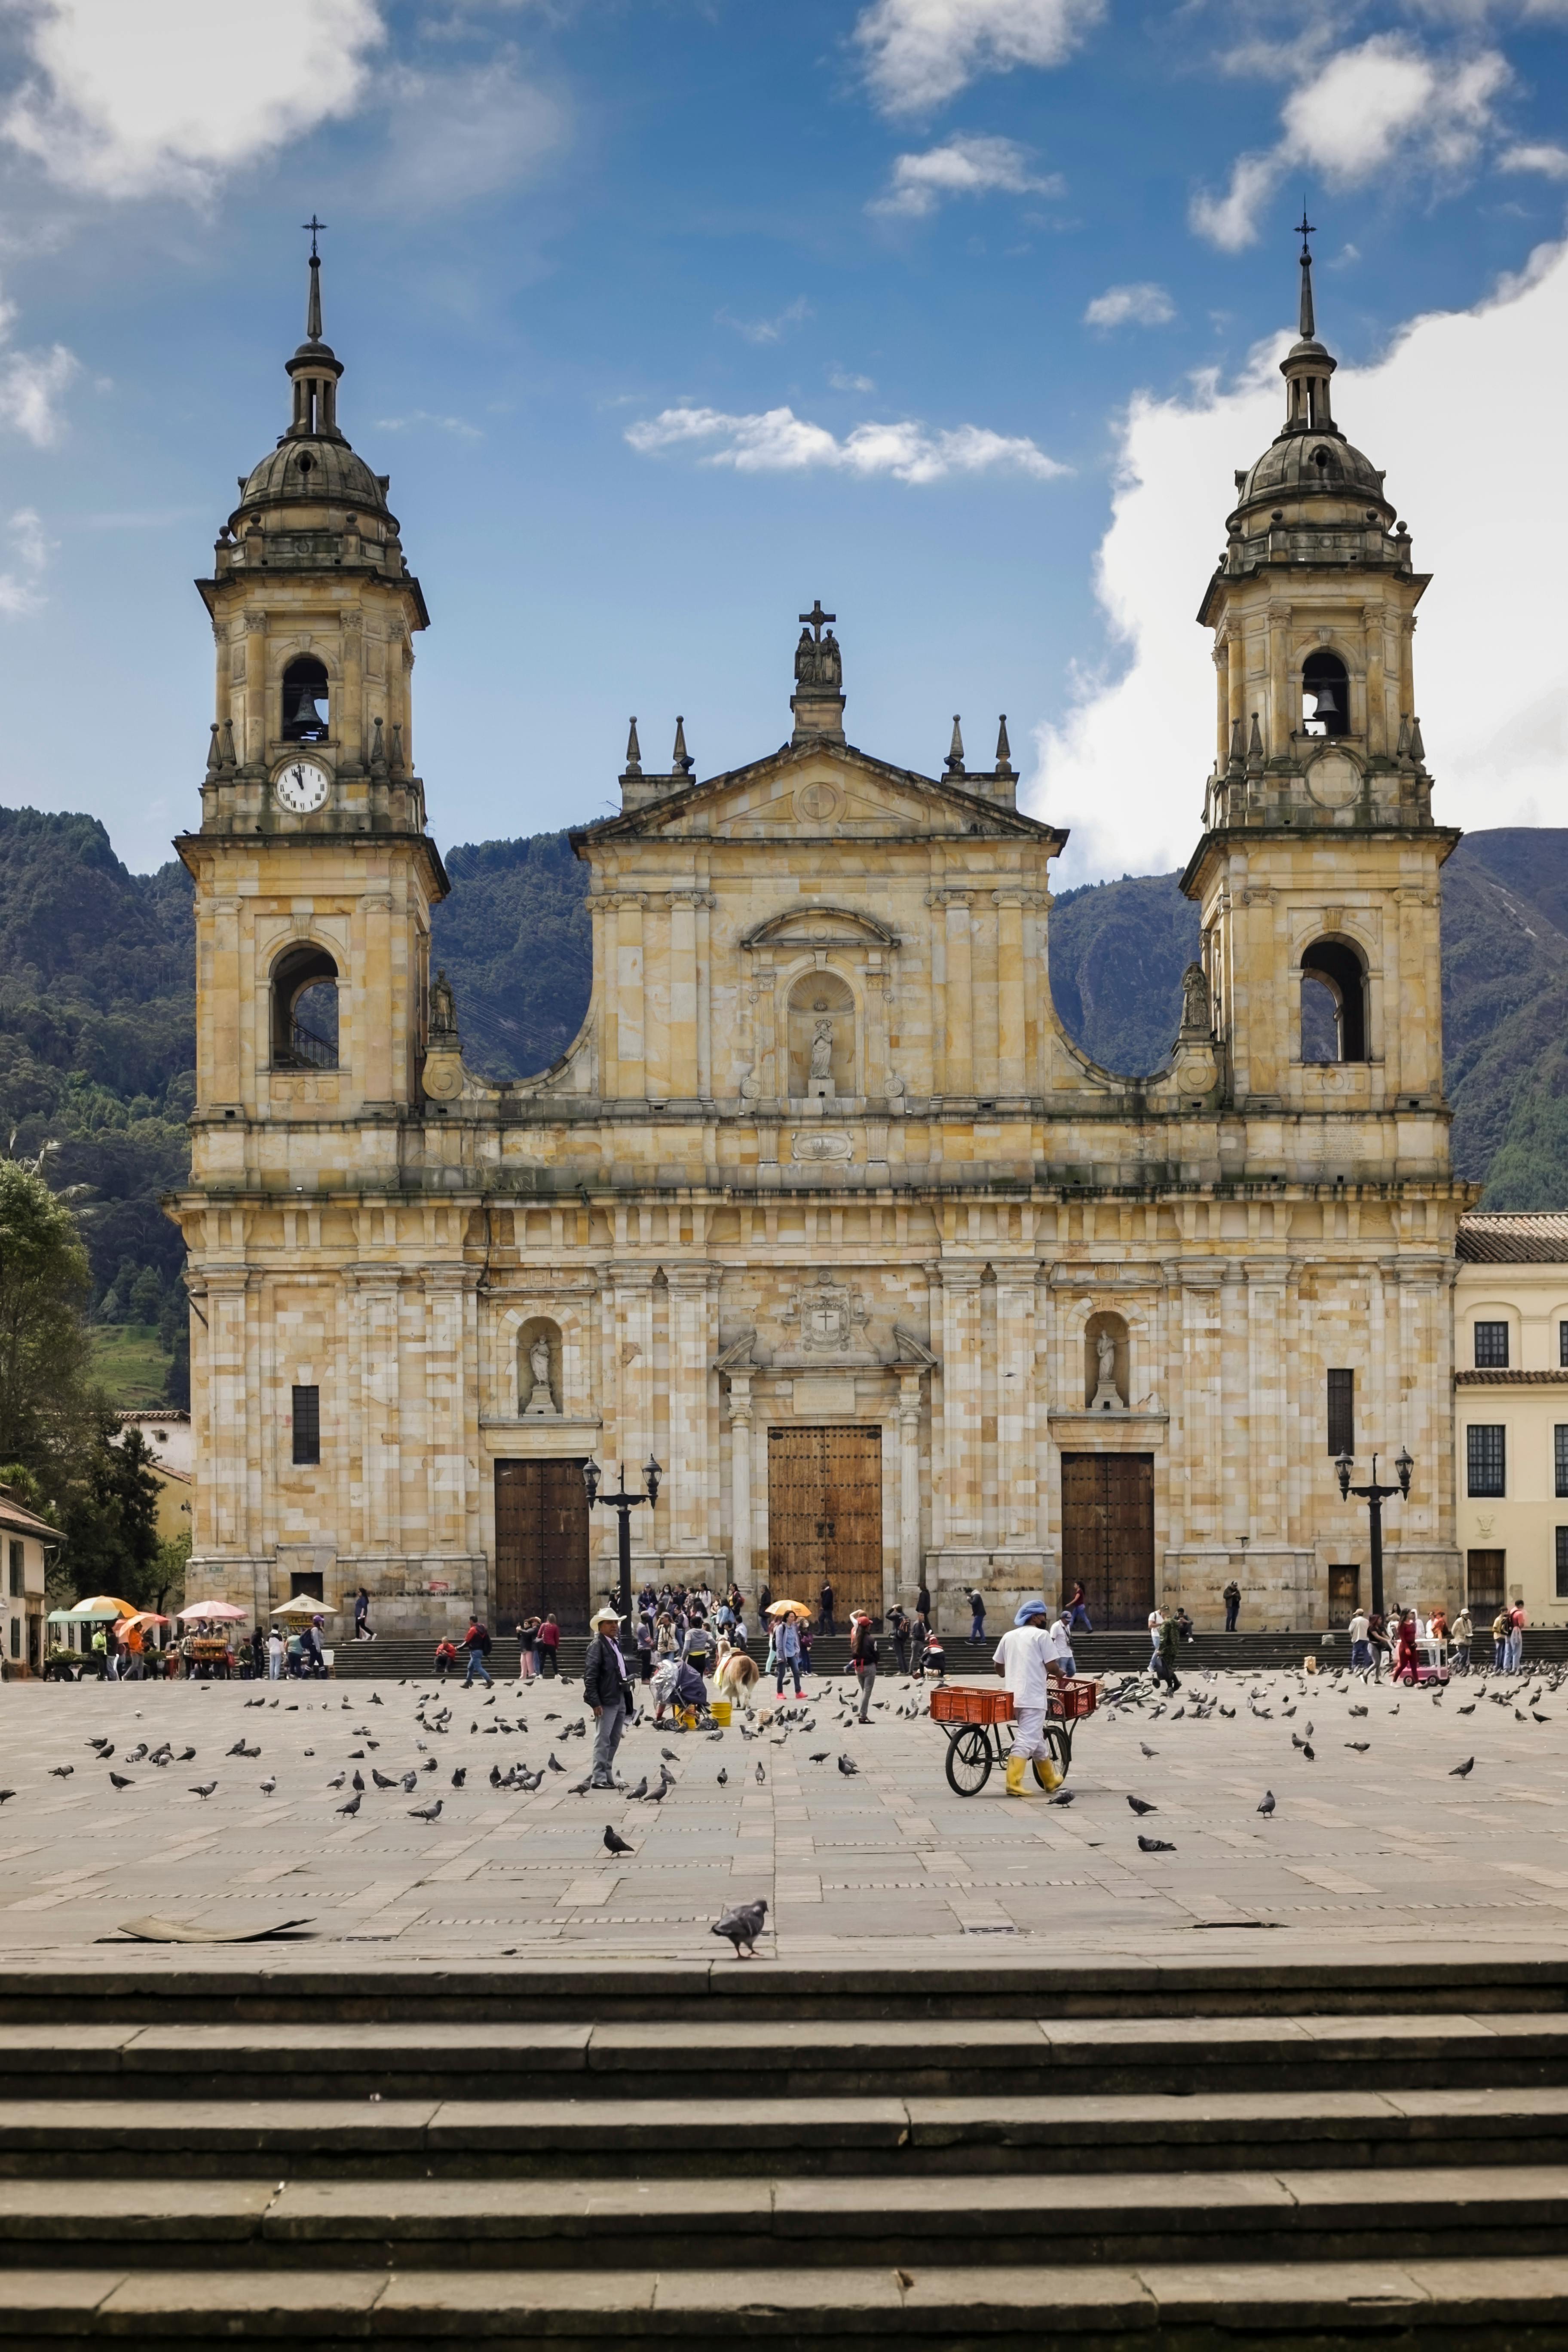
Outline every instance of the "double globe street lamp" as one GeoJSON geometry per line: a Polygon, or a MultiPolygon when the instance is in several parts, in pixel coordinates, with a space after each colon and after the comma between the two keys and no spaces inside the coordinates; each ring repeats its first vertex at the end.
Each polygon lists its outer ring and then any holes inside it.
{"type": "Polygon", "coordinates": [[[591,1455],[584,1465],[583,1473],[589,1508],[597,1504],[615,1509],[618,1515],[618,1611],[624,1623],[631,1617],[631,1566],[630,1512],[639,1505],[656,1506],[662,1472],[660,1465],[651,1455],[643,1468],[647,1489],[645,1493],[629,1493],[626,1488],[624,1465],[619,1465],[619,1488],[600,1493],[603,1471],[591,1455]]]}
{"type": "Polygon", "coordinates": [[[1369,1484],[1352,1486],[1352,1456],[1342,1452],[1335,1461],[1342,1499],[1348,1499],[1352,1494],[1368,1502],[1370,1520],[1371,1609],[1380,1616],[1384,1614],[1383,1544],[1382,1510],[1384,1502],[1396,1496],[1408,1499],[1414,1462],[1403,1446],[1394,1462],[1397,1486],[1381,1484],[1376,1480],[1377,1454],[1372,1456],[1372,1475],[1369,1484]]]}

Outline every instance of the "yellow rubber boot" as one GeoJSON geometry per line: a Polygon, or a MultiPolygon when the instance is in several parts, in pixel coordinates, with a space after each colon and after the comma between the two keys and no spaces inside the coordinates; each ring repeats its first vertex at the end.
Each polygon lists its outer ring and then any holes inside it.
{"type": "Polygon", "coordinates": [[[1007,1761],[1005,1770],[1006,1794],[1010,1797],[1023,1798],[1026,1794],[1025,1777],[1027,1768],[1027,1759],[1019,1755],[1012,1755],[1007,1761]]]}
{"type": "Polygon", "coordinates": [[[1041,1758],[1036,1765],[1037,1775],[1048,1793],[1054,1793],[1063,1783],[1065,1776],[1049,1758],[1041,1758]]]}

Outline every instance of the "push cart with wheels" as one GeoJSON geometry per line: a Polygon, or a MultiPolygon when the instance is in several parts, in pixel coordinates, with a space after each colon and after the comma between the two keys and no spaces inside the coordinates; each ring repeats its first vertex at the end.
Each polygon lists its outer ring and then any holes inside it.
{"type": "MultiPolygon", "coordinates": [[[[973,1796],[984,1790],[994,1768],[1005,1766],[1012,1741],[1004,1743],[1001,1727],[1015,1719],[1012,1695],[1002,1689],[948,1683],[932,1693],[930,1717],[945,1729],[949,1745],[944,1771],[950,1786],[958,1796],[973,1796]]],[[[1064,1780],[1070,1768],[1074,1724],[1095,1710],[1099,1685],[1084,1678],[1052,1681],[1044,1737],[1058,1775],[1064,1780]]],[[[1047,1786],[1044,1759],[1034,1759],[1035,1776],[1040,1786],[1047,1786]]]]}

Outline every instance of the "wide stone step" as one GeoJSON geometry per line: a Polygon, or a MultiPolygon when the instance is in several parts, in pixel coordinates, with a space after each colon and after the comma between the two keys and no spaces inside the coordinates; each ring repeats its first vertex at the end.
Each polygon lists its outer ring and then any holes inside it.
{"type": "Polygon", "coordinates": [[[0,2097],[43,2090],[170,2101],[242,2099],[262,2090],[271,2104],[339,2097],[522,2101],[542,2096],[616,2102],[687,2098],[723,2105],[736,2099],[960,2095],[1010,2100],[1025,2093],[1068,2098],[1150,2091],[1329,2089],[1429,2084],[1496,2088],[1568,2084],[1568,2013],[1238,2017],[1173,2034],[1167,2022],[1116,2017],[928,2022],[915,2034],[906,2020],[815,2020],[803,2031],[750,2019],[667,2022],[487,2024],[462,2051],[449,2030],[399,2024],[153,2025],[108,2022],[74,2028],[16,2025],[0,2039],[0,2097]]]}
{"type": "Polygon", "coordinates": [[[251,2268],[34,2268],[7,2273],[0,2336],[29,2342],[286,2342],[297,2347],[458,2341],[509,2347],[560,2336],[583,2348],[644,2341],[764,2341],[777,2350],[888,2336],[957,2348],[977,2343],[1029,2352],[1073,2340],[1169,2352],[1223,2343],[1268,2343],[1280,2351],[1378,2346],[1462,2352],[1534,2352],[1561,2347],[1568,2322],[1568,2262],[1417,2259],[1402,2252],[1369,2261],[1100,2265],[1066,2259],[1024,2265],[921,2263],[848,2269],[783,2263],[763,2276],[740,2267],[384,2272],[366,2268],[267,2271],[251,2268]]]}
{"type": "Polygon", "coordinates": [[[1167,2095],[778,2098],[746,2095],[742,2084],[730,2103],[648,2098],[611,2109],[586,2099],[174,2099],[43,2097],[0,2100],[0,2179],[64,2180],[111,2175],[121,2180],[332,2179],[701,2179],[720,2166],[729,2179],[814,2175],[1040,2174],[1058,2178],[1123,2171],[1357,2169],[1452,2165],[1458,2150],[1470,2167],[1568,2164],[1568,2086],[1505,2089],[1447,2087],[1167,2095]]]}
{"type": "Polygon", "coordinates": [[[718,2242],[731,2265],[768,2272],[807,2254],[816,2266],[1055,2263],[1067,2245],[1076,2263],[1381,2258],[1394,2235],[1404,2258],[1449,2253],[1458,2231],[1493,2245],[1503,2232],[1512,2258],[1568,2253],[1568,2165],[1384,2169],[1372,2183],[1360,2168],[1188,2171],[1174,2200],[1168,2173],[997,2178],[959,2172],[910,2179],[705,2177],[658,2181],[428,2179],[121,2180],[108,2176],[68,2183],[0,2181],[0,2266],[31,2266],[42,2256],[70,2266],[195,2264],[229,2259],[268,2267],[425,2269],[706,2267],[718,2242]]]}

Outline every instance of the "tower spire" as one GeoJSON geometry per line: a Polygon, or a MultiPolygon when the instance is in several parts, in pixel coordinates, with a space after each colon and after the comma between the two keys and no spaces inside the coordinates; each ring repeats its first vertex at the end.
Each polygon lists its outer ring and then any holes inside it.
{"type": "Polygon", "coordinates": [[[286,366],[293,386],[293,414],[285,439],[306,437],[342,438],[336,421],[336,390],[343,369],[322,337],[319,235],[327,226],[313,214],[310,221],[301,226],[311,236],[306,337],[286,366]]]}
{"type": "Polygon", "coordinates": [[[1302,218],[1296,230],[1303,239],[1300,258],[1300,336],[1304,341],[1315,340],[1315,320],[1311,276],[1312,259],[1308,239],[1316,230],[1308,219],[1304,202],[1302,218]]]}
{"type": "Polygon", "coordinates": [[[319,234],[328,226],[320,222],[313,213],[311,220],[301,226],[311,235],[312,242],[309,262],[310,277],[306,335],[308,343],[320,343],[322,340],[322,325],[320,277],[321,263],[317,241],[319,234]]]}

